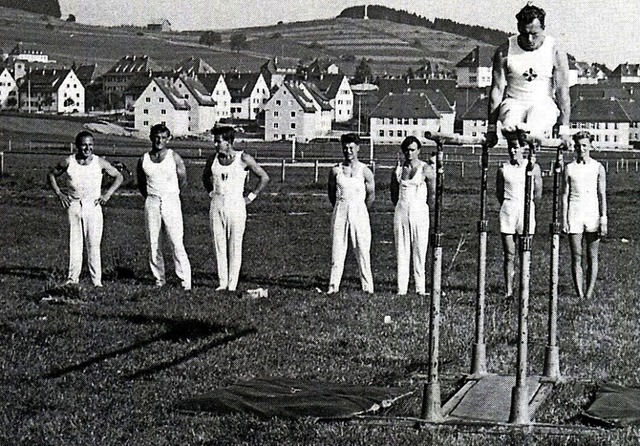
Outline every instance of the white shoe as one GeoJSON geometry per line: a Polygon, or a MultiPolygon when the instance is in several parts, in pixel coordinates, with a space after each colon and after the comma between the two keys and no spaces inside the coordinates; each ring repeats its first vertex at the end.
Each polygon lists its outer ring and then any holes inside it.
{"type": "Polygon", "coordinates": [[[227,286],[219,285],[221,286],[219,286],[214,290],[217,291],[225,291],[227,290],[227,286]]]}

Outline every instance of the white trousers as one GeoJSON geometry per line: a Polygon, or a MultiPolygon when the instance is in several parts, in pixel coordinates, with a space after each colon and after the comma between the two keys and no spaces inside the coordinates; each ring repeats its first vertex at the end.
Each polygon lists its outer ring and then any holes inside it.
{"type": "Polygon", "coordinates": [[[410,260],[413,264],[413,274],[416,292],[422,294],[426,292],[426,286],[425,267],[429,236],[429,208],[427,204],[413,200],[409,202],[399,201],[396,206],[394,214],[394,234],[397,257],[397,294],[406,294],[408,290],[410,260]]]}
{"type": "Polygon", "coordinates": [[[343,272],[349,239],[354,249],[358,265],[362,290],[369,293],[374,293],[374,288],[370,258],[371,234],[369,215],[365,203],[343,203],[337,200],[332,217],[332,259],[329,289],[338,292],[343,272]]]}
{"type": "Polygon", "coordinates": [[[549,97],[542,97],[536,103],[524,104],[513,98],[507,98],[500,104],[500,114],[499,119],[504,129],[514,130],[516,128],[523,128],[523,123],[527,130],[538,136],[543,135],[551,138],[552,129],[556,122],[559,112],[556,103],[549,97]]]}
{"type": "Polygon", "coordinates": [[[101,265],[101,253],[100,248],[103,229],[103,219],[102,206],[96,205],[94,199],[81,200],[72,200],[68,209],[68,215],[70,227],[69,238],[69,267],[68,280],[74,283],[78,283],[82,267],[83,257],[83,245],[86,246],[89,271],[93,285],[101,285],[102,272],[101,265]]]}
{"type": "Polygon", "coordinates": [[[215,251],[220,289],[227,289],[234,292],[237,287],[242,260],[242,252],[243,236],[245,231],[247,214],[244,198],[230,198],[220,195],[214,195],[211,201],[209,216],[215,251]]]}
{"type": "Polygon", "coordinates": [[[164,285],[166,281],[163,252],[162,231],[163,227],[172,247],[176,275],[181,279],[183,288],[191,288],[191,266],[185,249],[183,240],[184,232],[180,198],[176,195],[175,197],[161,197],[150,195],[145,199],[145,221],[150,251],[149,262],[152,273],[158,285],[164,285]]]}

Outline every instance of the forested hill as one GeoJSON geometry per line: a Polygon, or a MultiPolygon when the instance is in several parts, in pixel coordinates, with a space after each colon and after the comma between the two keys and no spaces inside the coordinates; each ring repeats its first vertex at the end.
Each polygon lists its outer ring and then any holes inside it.
{"type": "MultiPolygon", "coordinates": [[[[498,45],[504,42],[510,35],[503,31],[487,28],[480,26],[463,24],[447,19],[436,18],[432,21],[419,15],[402,10],[398,10],[378,5],[370,5],[367,9],[368,18],[372,19],[385,20],[398,23],[416,26],[420,26],[434,30],[447,32],[479,40],[494,45],[498,45]]],[[[344,9],[337,17],[356,18],[364,18],[364,6],[356,6],[344,9]]]]}
{"type": "Polygon", "coordinates": [[[0,6],[27,11],[50,16],[57,18],[61,18],[61,10],[58,0],[0,0],[0,6]]]}

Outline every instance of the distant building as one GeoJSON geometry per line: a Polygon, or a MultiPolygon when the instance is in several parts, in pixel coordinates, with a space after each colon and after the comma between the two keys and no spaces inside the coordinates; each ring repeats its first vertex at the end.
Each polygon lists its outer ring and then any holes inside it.
{"type": "Polygon", "coordinates": [[[205,86],[197,80],[184,76],[182,76],[174,81],[173,85],[186,101],[190,107],[188,119],[189,123],[188,130],[191,133],[200,134],[208,131],[217,123],[216,103],[205,86]]]}
{"type": "Polygon", "coordinates": [[[130,111],[133,110],[135,102],[140,96],[151,82],[153,77],[161,77],[159,76],[155,76],[149,72],[141,72],[129,80],[127,87],[122,95],[125,109],[130,111]]]}
{"type": "Polygon", "coordinates": [[[10,51],[9,56],[17,60],[22,60],[27,62],[48,63],[55,63],[55,60],[49,60],[49,56],[42,51],[36,48],[27,46],[20,42],[10,51]]]}
{"type": "Polygon", "coordinates": [[[222,74],[212,74],[210,75],[200,75],[199,80],[204,86],[210,94],[211,98],[216,102],[216,121],[220,121],[222,119],[226,119],[231,117],[231,95],[222,74]]]}
{"type": "Polygon", "coordinates": [[[265,140],[269,141],[286,139],[301,142],[307,142],[313,139],[327,136],[331,130],[332,108],[329,102],[314,85],[303,81],[285,81],[277,90],[265,106],[265,140]]]}
{"type": "Polygon", "coordinates": [[[333,61],[316,58],[310,63],[305,67],[305,72],[307,80],[319,79],[326,75],[336,75],[341,73],[340,67],[333,61]]]}
{"type": "Polygon", "coordinates": [[[319,78],[309,81],[317,86],[317,87],[329,101],[333,109],[333,121],[338,122],[346,122],[353,118],[354,100],[354,95],[348,80],[347,76],[340,74],[322,74],[319,78]]]}
{"type": "Polygon", "coordinates": [[[183,98],[180,92],[175,88],[170,80],[158,78],[153,78],[147,87],[135,102],[134,107],[134,128],[144,135],[148,134],[151,127],[158,123],[164,123],[171,131],[174,136],[183,136],[189,134],[189,117],[190,107],[187,100],[183,98]]]}
{"type": "Polygon", "coordinates": [[[231,114],[233,118],[241,119],[254,120],[263,109],[270,96],[270,89],[261,73],[233,73],[224,77],[231,96],[231,114]]]}
{"type": "Polygon", "coordinates": [[[122,58],[107,71],[103,76],[103,84],[104,92],[109,95],[116,95],[121,96],[128,87],[131,81],[142,74],[150,76],[158,72],[163,71],[162,67],[146,55],[127,55],[122,58]]]}
{"type": "Polygon", "coordinates": [[[298,66],[298,62],[290,61],[276,57],[271,59],[261,66],[260,70],[270,89],[281,86],[288,77],[297,75],[298,66]]]}
{"type": "Polygon", "coordinates": [[[94,82],[94,78],[97,68],[97,63],[91,64],[83,64],[76,66],[75,63],[72,67],[78,78],[82,83],[86,87],[90,85],[94,82]]]}
{"type": "Polygon", "coordinates": [[[614,82],[623,83],[640,83],[640,64],[633,64],[626,63],[618,65],[609,76],[610,81],[614,82]]]}
{"type": "Polygon", "coordinates": [[[4,68],[0,74],[0,109],[14,109],[18,107],[18,87],[15,80],[7,68],[4,68]]]}
{"type": "Polygon", "coordinates": [[[155,32],[170,32],[172,27],[171,22],[167,19],[166,18],[162,18],[162,19],[157,20],[152,23],[147,24],[147,30],[155,32]]]}
{"type": "MultiPolygon", "coordinates": [[[[477,99],[461,117],[462,125],[462,135],[468,137],[484,137],[487,131],[488,121],[488,110],[489,96],[482,96],[477,99]]],[[[501,124],[498,120],[497,127],[498,143],[507,143],[501,132],[501,124]]]]}
{"type": "Polygon", "coordinates": [[[635,148],[640,148],[640,102],[635,99],[630,99],[626,101],[618,101],[625,111],[630,120],[629,127],[629,143],[635,148]]]}
{"type": "Polygon", "coordinates": [[[630,127],[632,120],[622,104],[624,102],[617,99],[580,99],[572,103],[570,130],[572,134],[584,129],[590,131],[595,137],[595,145],[601,149],[626,148],[629,146],[630,127]]]}
{"type": "Polygon", "coordinates": [[[200,58],[194,58],[192,55],[188,58],[183,60],[179,63],[174,66],[174,71],[179,74],[198,79],[197,78],[202,75],[213,74],[217,72],[208,64],[200,58]]]}
{"type": "Polygon", "coordinates": [[[42,70],[33,70],[25,76],[19,88],[19,110],[33,112],[74,113],[85,113],[85,89],[73,70],[44,69],[42,70]]]}
{"type": "MultiPolygon", "coordinates": [[[[391,93],[384,97],[371,113],[371,138],[374,143],[383,144],[400,144],[405,137],[412,135],[422,140],[426,139],[427,132],[453,132],[454,113],[453,108],[449,106],[448,114],[438,111],[437,107],[429,98],[428,91],[421,91],[398,94],[391,93]]],[[[443,96],[434,99],[441,108],[443,96]]]]}
{"type": "Polygon", "coordinates": [[[581,62],[575,61],[570,64],[570,74],[571,78],[570,82],[570,86],[577,85],[596,85],[607,80],[608,77],[604,70],[595,64],[590,64],[586,62],[581,62]]]}
{"type": "Polygon", "coordinates": [[[489,46],[477,46],[456,65],[457,81],[457,86],[465,88],[470,87],[486,87],[491,85],[492,75],[493,58],[495,51],[495,47],[489,46]]]}

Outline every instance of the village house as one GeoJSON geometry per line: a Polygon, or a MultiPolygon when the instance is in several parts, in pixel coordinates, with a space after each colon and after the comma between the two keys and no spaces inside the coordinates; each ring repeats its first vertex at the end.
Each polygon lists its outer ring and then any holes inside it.
{"type": "Polygon", "coordinates": [[[147,29],[148,31],[157,32],[170,32],[172,27],[171,23],[168,19],[164,18],[163,18],[156,20],[152,23],[147,24],[147,29]]]}
{"type": "Polygon", "coordinates": [[[156,73],[163,71],[162,67],[146,55],[127,55],[122,58],[107,71],[103,76],[103,89],[104,93],[111,96],[121,97],[132,81],[142,75],[146,75],[150,77],[156,73]]]}
{"type": "Polygon", "coordinates": [[[579,85],[596,85],[607,80],[607,75],[602,68],[595,64],[590,64],[586,62],[571,61],[570,59],[570,86],[579,85]]]}
{"type": "Polygon", "coordinates": [[[226,119],[231,117],[231,95],[222,74],[210,74],[208,75],[200,75],[198,79],[209,92],[211,97],[216,102],[216,121],[220,121],[222,119],[226,119]]]}
{"type": "Polygon", "coordinates": [[[285,81],[277,90],[265,106],[265,140],[270,141],[286,139],[301,142],[307,142],[315,138],[325,137],[331,132],[331,122],[333,111],[329,102],[313,84],[302,81],[285,81]]]}
{"type": "Polygon", "coordinates": [[[595,138],[594,145],[602,149],[625,148],[629,147],[630,125],[632,120],[619,99],[612,98],[597,99],[593,98],[580,99],[572,103],[570,130],[572,134],[584,129],[592,133],[595,138]]]}
{"type": "Polygon", "coordinates": [[[619,102],[629,117],[630,121],[629,126],[629,144],[636,148],[640,148],[640,103],[636,98],[631,98],[625,101],[621,99],[619,102]]]}
{"type": "Polygon", "coordinates": [[[18,87],[15,80],[7,68],[4,68],[0,74],[0,109],[15,109],[18,105],[18,87]]]}
{"type": "Polygon", "coordinates": [[[260,112],[262,111],[270,96],[270,89],[261,73],[234,73],[226,75],[225,80],[226,84],[231,96],[231,116],[235,119],[255,120],[260,112]]]}
{"type": "Polygon", "coordinates": [[[24,45],[21,41],[9,52],[9,57],[16,60],[20,60],[28,62],[48,64],[49,63],[55,63],[55,60],[49,60],[48,55],[41,50],[24,45]]]}
{"type": "Polygon", "coordinates": [[[333,122],[345,122],[353,118],[354,100],[354,95],[348,80],[347,76],[340,74],[324,74],[312,81],[328,100],[334,111],[333,118],[333,122]]]}
{"type": "Polygon", "coordinates": [[[85,89],[73,70],[59,69],[32,70],[23,80],[19,88],[19,110],[31,112],[80,113],[85,113],[85,89]]]}
{"type": "Polygon", "coordinates": [[[156,124],[161,123],[165,124],[171,131],[174,136],[183,136],[190,133],[189,127],[189,119],[190,107],[188,102],[174,86],[170,80],[159,78],[152,78],[152,80],[134,104],[134,128],[144,136],[148,135],[151,127],[156,124]]]}
{"type": "Polygon", "coordinates": [[[185,76],[181,76],[172,83],[176,89],[188,103],[190,109],[188,118],[189,124],[188,132],[198,134],[209,131],[218,121],[216,111],[216,103],[207,89],[203,84],[196,80],[185,76]]]}
{"type": "Polygon", "coordinates": [[[609,80],[612,82],[623,83],[640,83],[640,64],[633,64],[625,63],[617,66],[609,76],[609,80]]]}
{"type": "Polygon", "coordinates": [[[287,78],[295,77],[297,75],[298,67],[298,63],[293,61],[289,61],[276,57],[269,60],[259,68],[270,89],[281,86],[287,78]]]}
{"type": "Polygon", "coordinates": [[[438,102],[438,106],[443,108],[445,113],[438,111],[435,104],[430,99],[427,91],[419,91],[397,94],[391,93],[384,97],[372,112],[370,120],[371,138],[374,143],[381,144],[400,144],[405,137],[412,135],[422,140],[426,139],[427,132],[440,132],[453,133],[454,112],[452,106],[445,107],[443,101],[444,96],[433,96],[434,101],[438,102]]]}
{"type": "Polygon", "coordinates": [[[457,81],[457,87],[465,88],[472,87],[481,88],[490,86],[492,81],[492,72],[493,58],[496,48],[492,46],[477,46],[456,65],[457,81]]]}
{"type": "Polygon", "coordinates": [[[197,79],[201,76],[216,73],[215,69],[208,64],[200,58],[196,58],[191,56],[180,62],[174,66],[174,71],[178,74],[183,75],[197,79]]]}
{"type": "MultiPolygon", "coordinates": [[[[462,125],[462,135],[466,137],[484,137],[487,131],[488,122],[487,120],[489,96],[482,96],[477,99],[461,117],[462,125]]],[[[506,141],[501,132],[501,123],[498,121],[497,126],[498,144],[506,144],[506,141]]]]}

